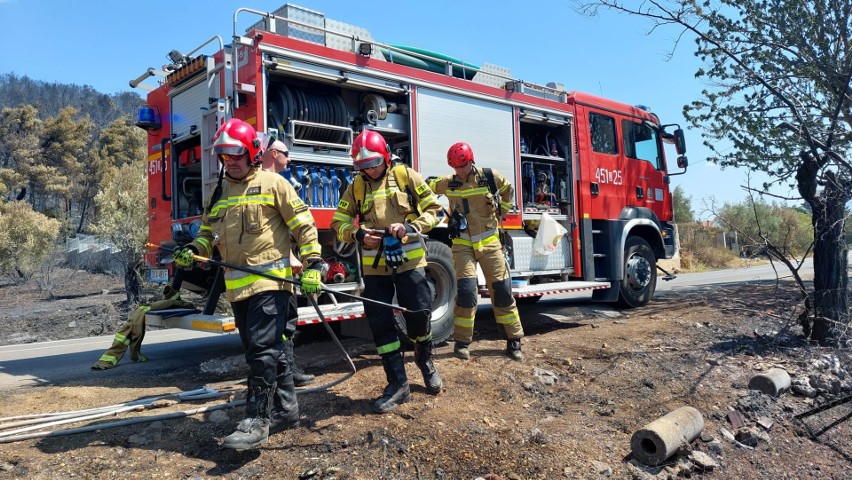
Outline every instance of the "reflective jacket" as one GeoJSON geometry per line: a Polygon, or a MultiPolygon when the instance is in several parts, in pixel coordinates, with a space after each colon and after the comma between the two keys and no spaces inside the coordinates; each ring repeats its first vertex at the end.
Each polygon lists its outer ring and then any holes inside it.
{"type": "MultiPolygon", "coordinates": [[[[437,215],[441,207],[419,173],[407,167],[409,189],[414,197],[410,200],[404,186],[397,185],[395,175],[391,174],[392,167],[387,167],[383,175],[378,180],[373,180],[364,172],[358,173],[365,186],[363,199],[355,199],[355,181],[349,185],[341,198],[331,223],[331,228],[336,231],[339,240],[348,243],[356,242],[357,223],[366,229],[385,229],[395,223],[409,223],[415,231],[425,234],[438,223],[437,215]]],[[[419,237],[405,236],[402,240],[404,250],[408,259],[396,272],[403,272],[427,265],[424,244],[419,237]]],[[[371,250],[364,248],[362,252],[362,267],[365,275],[387,275],[393,273],[386,268],[385,259],[381,256],[375,270],[372,265],[380,250],[376,249],[371,250]]]]}
{"type": "MultiPolygon", "coordinates": [[[[277,276],[292,278],[292,270],[290,265],[291,235],[295,238],[305,268],[321,257],[321,248],[318,242],[316,225],[309,209],[301,200],[289,182],[282,176],[253,167],[243,179],[236,180],[226,175],[220,198],[204,216],[198,237],[191,243],[202,256],[210,257],[214,249],[218,250],[223,262],[235,264],[277,276]]],[[[264,278],[256,274],[225,268],[226,298],[231,302],[244,300],[260,292],[272,290],[294,291],[292,284],[264,278]]]]}
{"type": "Polygon", "coordinates": [[[499,210],[500,217],[504,218],[513,205],[514,188],[497,170],[492,170],[498,198],[491,193],[486,176],[481,169],[474,167],[465,182],[459,181],[453,173],[433,180],[429,184],[435,194],[443,194],[448,198],[450,213],[458,211],[466,217],[468,228],[461,232],[461,236],[452,240],[453,244],[459,244],[469,246],[478,249],[495,242],[499,242],[498,221],[497,215],[499,210]]]}

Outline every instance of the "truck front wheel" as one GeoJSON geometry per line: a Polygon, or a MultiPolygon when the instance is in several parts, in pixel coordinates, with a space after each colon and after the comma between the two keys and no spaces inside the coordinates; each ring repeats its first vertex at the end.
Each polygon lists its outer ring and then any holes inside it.
{"type": "Polygon", "coordinates": [[[649,303],[655,291],[656,283],[656,259],[650,245],[642,237],[630,236],[625,243],[624,262],[624,272],[619,291],[619,303],[623,306],[630,308],[640,307],[649,303]]]}
{"type": "MultiPolygon", "coordinates": [[[[427,243],[427,266],[425,267],[426,275],[434,293],[432,304],[431,330],[433,342],[437,344],[446,340],[452,335],[454,318],[453,309],[456,301],[457,287],[451,249],[440,241],[430,240],[427,243]]],[[[405,327],[405,323],[400,313],[397,313],[397,326],[402,342],[410,343],[405,327]]]]}

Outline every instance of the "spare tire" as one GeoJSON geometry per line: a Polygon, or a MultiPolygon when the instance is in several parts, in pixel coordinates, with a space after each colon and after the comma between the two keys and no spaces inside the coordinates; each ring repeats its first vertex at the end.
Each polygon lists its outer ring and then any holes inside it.
{"type": "MultiPolygon", "coordinates": [[[[432,339],[435,344],[445,341],[452,335],[454,318],[453,309],[456,301],[457,287],[451,249],[446,245],[436,240],[427,240],[427,258],[426,275],[433,293],[431,327],[432,339]]],[[[402,315],[397,313],[397,327],[401,341],[408,344],[412,343],[406,332],[405,322],[402,315]]]]}

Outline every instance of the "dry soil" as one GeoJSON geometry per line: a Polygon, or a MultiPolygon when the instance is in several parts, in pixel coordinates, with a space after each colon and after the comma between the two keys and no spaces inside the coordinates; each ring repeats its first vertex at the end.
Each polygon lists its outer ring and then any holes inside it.
{"type": "MultiPolygon", "coordinates": [[[[520,309],[526,331],[523,363],[508,359],[490,311],[480,308],[472,360],[453,358],[451,343],[438,347],[436,362],[446,388],[439,396],[427,395],[410,352],[405,355],[414,398],[395,412],[381,416],[370,413],[370,404],[384,386],[382,367],[370,344],[352,338],[346,342],[358,370],[354,377],[325,391],[300,395],[302,427],[273,435],[267,445],[255,451],[235,452],[221,448],[220,443],[242,417],[242,408],[227,408],[182,417],[58,437],[0,443],[0,478],[141,478],[428,479],[699,478],[716,479],[847,478],[852,457],[851,403],[843,403],[798,421],[796,417],[850,393],[849,353],[806,345],[795,322],[799,304],[791,285],[767,283],[705,289],[661,296],[647,307],[628,311],[590,303],[570,304],[549,299],[520,309]],[[699,410],[704,420],[704,432],[659,467],[644,466],[631,456],[630,441],[635,430],[685,404],[699,410]],[[796,383],[796,390],[776,398],[747,389],[751,377],[772,367],[786,368],[796,383]]],[[[95,335],[110,335],[126,316],[120,279],[62,270],[47,291],[34,284],[0,284],[1,321],[6,332],[0,344],[21,343],[95,335]]],[[[119,364],[127,371],[119,385],[86,386],[70,384],[17,389],[0,393],[0,416],[7,417],[98,407],[207,386],[231,395],[210,401],[158,402],[155,408],[68,425],[63,428],[219,406],[239,397],[245,369],[239,361],[223,357],[220,370],[214,365],[190,365],[154,382],[133,376],[133,363],[119,364]],[[175,387],[163,390],[164,379],[175,387]]],[[[338,378],[347,371],[332,343],[321,338],[296,348],[304,366],[324,383],[338,378]]],[[[9,429],[0,424],[0,439],[9,429]]]]}

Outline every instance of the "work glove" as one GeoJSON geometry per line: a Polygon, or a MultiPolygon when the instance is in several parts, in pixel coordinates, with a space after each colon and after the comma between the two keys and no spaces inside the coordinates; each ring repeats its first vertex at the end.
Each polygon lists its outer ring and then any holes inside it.
{"type": "Polygon", "coordinates": [[[409,259],[402,248],[402,244],[400,240],[393,237],[387,236],[383,238],[384,250],[384,254],[387,267],[392,269],[396,269],[409,259]]]}
{"type": "Polygon", "coordinates": [[[302,273],[301,278],[301,291],[305,294],[318,294],[322,291],[321,275],[321,271],[316,269],[309,268],[302,273]]]}
{"type": "Polygon", "coordinates": [[[174,250],[173,256],[175,265],[184,270],[192,270],[195,261],[193,257],[197,252],[192,246],[185,246],[184,247],[180,247],[174,250]]]}

